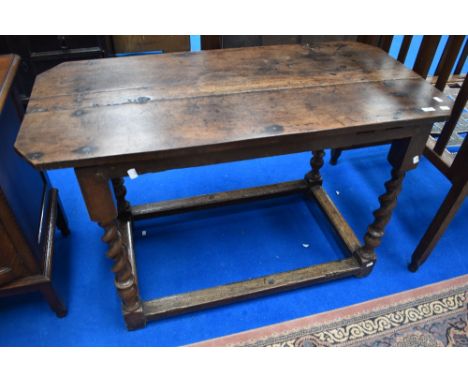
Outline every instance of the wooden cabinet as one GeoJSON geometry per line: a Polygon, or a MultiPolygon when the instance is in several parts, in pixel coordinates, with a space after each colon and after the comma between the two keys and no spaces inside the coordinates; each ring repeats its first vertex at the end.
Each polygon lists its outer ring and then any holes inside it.
{"type": "Polygon", "coordinates": [[[304,44],[321,42],[342,41],[355,41],[358,36],[352,35],[201,35],[201,42],[202,50],[206,50],[226,48],[235,48],[255,46],[277,45],[290,44],[304,44]]]}
{"type": "Polygon", "coordinates": [[[46,70],[66,61],[107,57],[113,54],[112,43],[110,37],[89,35],[85,36],[61,35],[36,35],[32,36],[0,36],[0,54],[11,53],[21,56],[21,62],[19,66],[16,80],[19,96],[23,104],[26,105],[36,76],[46,70]]]}
{"type": "Polygon", "coordinates": [[[190,51],[190,35],[116,35],[112,37],[113,45],[116,53],[129,53],[155,51],[159,51],[163,53],[175,52],[190,51]]]}
{"type": "Polygon", "coordinates": [[[0,246],[1,250],[0,255],[0,286],[20,277],[27,275],[28,271],[25,267],[18,254],[3,223],[0,220],[0,246]]]}
{"type": "Polygon", "coordinates": [[[19,66],[19,57],[15,55],[2,55],[0,59],[0,296],[35,290],[40,290],[58,316],[66,315],[66,309],[59,300],[51,284],[51,277],[54,235],[56,222],[64,234],[68,234],[68,227],[56,190],[51,187],[46,174],[37,171],[18,155],[14,149],[14,144],[23,114],[22,106],[12,89],[12,83],[19,66]]]}

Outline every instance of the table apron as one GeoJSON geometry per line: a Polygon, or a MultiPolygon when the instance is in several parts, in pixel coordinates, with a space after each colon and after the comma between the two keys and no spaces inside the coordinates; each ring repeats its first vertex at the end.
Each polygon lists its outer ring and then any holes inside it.
{"type": "Polygon", "coordinates": [[[186,150],[182,153],[176,152],[169,152],[163,155],[156,154],[110,165],[97,165],[91,167],[98,170],[101,174],[109,179],[126,176],[129,169],[134,169],[140,174],[176,169],[208,165],[280,155],[311,151],[327,148],[350,148],[363,146],[387,144],[397,140],[419,136],[428,137],[432,124],[423,124],[391,128],[384,130],[375,129],[363,132],[326,136],[312,139],[293,137],[288,137],[269,144],[255,145],[250,142],[241,142],[241,148],[238,141],[235,145],[227,144],[210,150],[204,149],[200,150],[196,148],[191,151],[186,150]]]}

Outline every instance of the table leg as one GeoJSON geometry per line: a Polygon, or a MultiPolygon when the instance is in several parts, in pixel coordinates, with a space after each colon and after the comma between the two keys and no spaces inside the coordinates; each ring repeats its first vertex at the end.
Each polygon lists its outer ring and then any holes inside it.
{"type": "MultiPolygon", "coordinates": [[[[143,306],[140,297],[136,281],[136,277],[130,261],[126,244],[123,240],[120,230],[120,224],[116,207],[115,207],[108,179],[98,171],[92,168],[90,169],[75,169],[79,184],[91,219],[99,224],[104,230],[104,234],[102,240],[110,246],[106,255],[114,261],[114,265],[112,269],[115,275],[115,285],[121,299],[123,313],[128,329],[137,329],[145,326],[146,320],[143,311],[143,306]]],[[[116,197],[122,199],[124,196],[116,197]]]]}
{"type": "Polygon", "coordinates": [[[341,156],[343,149],[337,148],[333,148],[335,149],[331,149],[331,157],[330,162],[332,165],[336,165],[340,156],[341,156]]]}
{"type": "MultiPolygon", "coordinates": [[[[397,196],[401,190],[402,182],[407,171],[415,167],[419,161],[419,156],[423,151],[427,136],[422,130],[421,134],[414,137],[398,140],[393,142],[388,156],[388,160],[392,166],[391,177],[385,184],[386,192],[379,197],[380,207],[374,211],[374,222],[370,224],[364,237],[364,244],[356,252],[356,256],[362,264],[368,264],[369,272],[376,261],[375,249],[380,245],[384,232],[385,227],[390,219],[397,202],[397,196]]],[[[361,276],[366,276],[368,272],[364,272],[361,276]]]]}
{"type": "Polygon", "coordinates": [[[313,155],[311,161],[310,159],[311,170],[306,174],[305,179],[309,185],[322,185],[322,178],[320,174],[320,170],[323,166],[324,162],[323,158],[325,154],[325,150],[317,150],[313,151],[313,155]]]}
{"type": "Polygon", "coordinates": [[[120,177],[121,178],[116,178],[112,179],[112,183],[117,203],[118,213],[119,217],[124,220],[129,220],[131,217],[130,203],[125,199],[126,193],[127,195],[127,190],[124,183],[124,178],[120,177]]]}
{"type": "Polygon", "coordinates": [[[364,245],[358,249],[358,257],[364,263],[374,263],[376,259],[374,251],[380,244],[381,241],[384,234],[384,229],[391,217],[392,212],[396,204],[398,195],[400,191],[405,172],[395,168],[393,168],[391,172],[391,179],[385,183],[386,192],[379,197],[380,207],[374,211],[374,221],[368,228],[364,238],[364,245]]]}
{"type": "Polygon", "coordinates": [[[68,221],[61,201],[60,198],[57,198],[57,227],[61,232],[63,236],[67,236],[71,233],[70,232],[68,221]]]}

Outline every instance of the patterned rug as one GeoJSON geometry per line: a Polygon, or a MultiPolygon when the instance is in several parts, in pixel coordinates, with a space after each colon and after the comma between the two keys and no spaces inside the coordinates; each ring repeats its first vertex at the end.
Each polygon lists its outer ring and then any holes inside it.
{"type": "Polygon", "coordinates": [[[352,346],[420,346],[443,347],[468,346],[468,274],[453,279],[344,308],[233,335],[190,345],[194,346],[279,346],[283,347],[352,346]]]}

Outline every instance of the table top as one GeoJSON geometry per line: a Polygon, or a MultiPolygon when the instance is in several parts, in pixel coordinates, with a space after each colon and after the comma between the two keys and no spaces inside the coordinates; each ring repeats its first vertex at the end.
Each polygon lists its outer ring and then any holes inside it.
{"type": "Polygon", "coordinates": [[[43,169],[113,164],[151,158],[155,155],[190,155],[201,151],[222,150],[224,145],[239,144],[239,148],[274,142],[282,138],[315,139],[318,135],[369,130],[369,126],[379,129],[446,120],[450,112],[441,110],[433,97],[438,97],[451,107],[451,101],[431,85],[378,48],[354,42],[332,42],[308,46],[286,45],[88,60],[63,63],[37,77],[22,126],[15,145],[17,151],[36,167],[43,169]],[[433,107],[435,111],[423,112],[422,107],[433,107]]]}
{"type": "Polygon", "coordinates": [[[15,75],[20,61],[18,56],[13,54],[9,54],[7,55],[0,55],[0,113],[2,111],[10,90],[15,75]]]}

